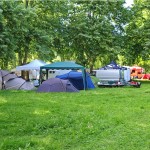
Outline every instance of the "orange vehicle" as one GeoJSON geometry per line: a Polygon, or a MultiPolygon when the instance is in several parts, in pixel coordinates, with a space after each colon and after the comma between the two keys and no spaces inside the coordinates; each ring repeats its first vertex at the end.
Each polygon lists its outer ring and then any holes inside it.
{"type": "Polygon", "coordinates": [[[131,78],[136,78],[141,79],[143,76],[144,69],[142,67],[134,66],[130,68],[131,72],[131,78]]]}

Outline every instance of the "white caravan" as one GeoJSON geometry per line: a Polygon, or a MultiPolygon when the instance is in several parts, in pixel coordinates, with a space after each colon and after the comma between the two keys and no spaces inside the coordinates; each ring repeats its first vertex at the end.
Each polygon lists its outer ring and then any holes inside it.
{"type": "Polygon", "coordinates": [[[99,79],[98,86],[120,86],[125,84],[125,82],[129,82],[130,80],[130,69],[123,70],[115,69],[110,69],[108,70],[94,70],[95,76],[99,79]]]}

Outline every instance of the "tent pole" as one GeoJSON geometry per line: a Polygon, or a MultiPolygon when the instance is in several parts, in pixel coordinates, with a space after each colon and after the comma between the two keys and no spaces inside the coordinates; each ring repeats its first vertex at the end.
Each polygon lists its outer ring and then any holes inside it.
{"type": "Polygon", "coordinates": [[[42,78],[42,69],[40,67],[40,75],[39,80],[39,84],[41,84],[42,78]]]}
{"type": "Polygon", "coordinates": [[[46,69],[46,81],[48,78],[48,69],[46,69]]]}
{"type": "Polygon", "coordinates": [[[83,82],[84,86],[84,92],[86,89],[86,82],[84,81],[86,80],[85,76],[86,78],[85,69],[82,69],[83,82]]]}

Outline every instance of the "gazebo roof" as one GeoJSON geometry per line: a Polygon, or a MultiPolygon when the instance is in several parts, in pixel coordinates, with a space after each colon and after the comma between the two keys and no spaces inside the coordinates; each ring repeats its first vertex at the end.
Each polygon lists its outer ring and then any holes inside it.
{"type": "Polygon", "coordinates": [[[85,67],[82,66],[78,64],[71,62],[56,62],[51,64],[45,65],[40,67],[40,69],[77,69],[75,70],[81,69],[81,70],[85,68],[85,67]]]}

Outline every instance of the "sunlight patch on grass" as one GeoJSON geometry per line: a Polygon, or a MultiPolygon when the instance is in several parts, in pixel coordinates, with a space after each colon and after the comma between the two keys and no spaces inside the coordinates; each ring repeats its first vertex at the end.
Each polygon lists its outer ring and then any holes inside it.
{"type": "Polygon", "coordinates": [[[73,105],[84,107],[93,107],[89,104],[75,104],[73,105]]]}
{"type": "Polygon", "coordinates": [[[61,149],[60,146],[61,148],[61,143],[59,143],[59,142],[54,140],[50,135],[46,136],[35,136],[31,138],[31,143],[34,143],[34,145],[33,149],[44,150],[48,150],[61,149]],[[38,149],[37,147],[38,144],[38,149]]]}
{"type": "Polygon", "coordinates": [[[0,116],[3,117],[8,117],[8,114],[1,112],[0,111],[0,116]]]}
{"type": "Polygon", "coordinates": [[[3,118],[1,117],[6,118],[10,116],[6,113],[2,112],[0,112],[0,117],[3,118]]]}
{"type": "Polygon", "coordinates": [[[48,110],[36,110],[32,113],[35,115],[43,115],[50,114],[52,113],[48,110]]]}
{"type": "Polygon", "coordinates": [[[143,128],[145,128],[149,127],[149,125],[142,123],[138,123],[137,125],[143,128]]]}
{"type": "Polygon", "coordinates": [[[145,93],[150,93],[150,90],[145,90],[145,93]]]}
{"type": "Polygon", "coordinates": [[[52,103],[58,103],[58,102],[51,100],[49,101],[52,103]]]}
{"type": "Polygon", "coordinates": [[[96,95],[106,95],[106,93],[102,93],[98,91],[94,91],[93,94],[96,95]]]}
{"type": "Polygon", "coordinates": [[[6,101],[5,99],[1,97],[0,100],[0,104],[7,103],[7,99],[6,101]]]}
{"type": "Polygon", "coordinates": [[[40,136],[32,137],[31,140],[42,144],[48,145],[53,141],[50,135],[43,137],[40,136]]]}

